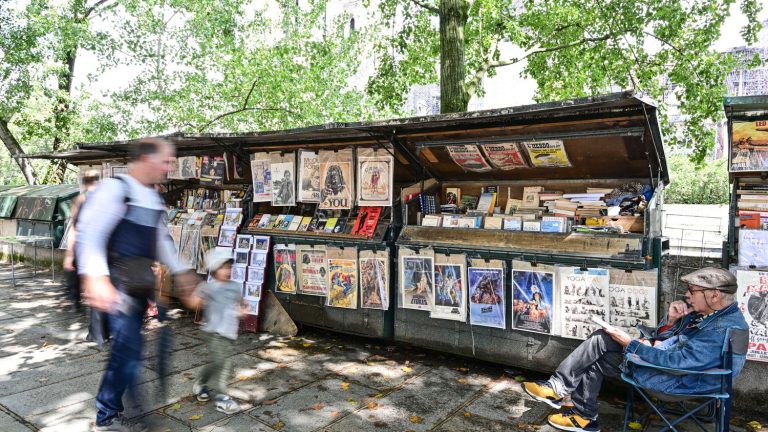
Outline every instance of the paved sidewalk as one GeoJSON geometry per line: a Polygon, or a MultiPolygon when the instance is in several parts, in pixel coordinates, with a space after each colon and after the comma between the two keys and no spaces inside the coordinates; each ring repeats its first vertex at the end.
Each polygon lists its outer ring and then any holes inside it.
{"type": "MultiPolygon", "coordinates": [[[[127,415],[152,423],[157,431],[300,431],[499,431],[552,432],[545,419],[552,412],[546,405],[532,401],[521,392],[518,380],[505,374],[500,366],[414,349],[404,346],[305,329],[297,338],[278,338],[266,334],[242,335],[236,344],[237,352],[232,358],[235,370],[230,393],[242,403],[242,411],[229,416],[216,411],[212,403],[200,404],[191,395],[191,382],[207,360],[202,335],[187,313],[170,323],[174,332],[173,349],[166,397],[161,398],[156,361],[157,328],[145,331],[145,359],[135,391],[140,404],[127,407],[127,415]]],[[[0,432],[39,430],[76,432],[90,430],[95,416],[94,398],[109,352],[83,340],[86,333],[85,315],[67,312],[62,285],[38,280],[11,287],[10,281],[0,281],[0,432]]],[[[621,430],[623,407],[622,396],[608,395],[601,405],[601,424],[604,432],[621,430]]],[[[10,277],[7,266],[0,265],[0,280],[10,277]]],[[[537,374],[520,372],[518,377],[538,378],[537,374]]]]}

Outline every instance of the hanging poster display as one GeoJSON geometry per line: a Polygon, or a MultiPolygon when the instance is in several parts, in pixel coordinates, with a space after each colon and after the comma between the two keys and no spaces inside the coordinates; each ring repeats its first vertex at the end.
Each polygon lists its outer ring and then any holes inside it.
{"type": "Polygon", "coordinates": [[[495,260],[486,261],[481,259],[472,259],[472,265],[467,269],[469,301],[470,324],[474,325],[504,329],[506,325],[504,286],[504,274],[503,261],[495,260]]]}
{"type": "Polygon", "coordinates": [[[768,248],[768,230],[759,230],[739,229],[738,257],[738,265],[742,267],[750,267],[748,266],[763,267],[768,266],[768,256],[765,252],[768,248]]]}
{"type": "Polygon", "coordinates": [[[219,246],[233,248],[237,234],[237,229],[234,227],[228,227],[222,226],[219,233],[219,238],[217,244],[219,246]]]}
{"type": "Polygon", "coordinates": [[[247,299],[243,302],[245,302],[245,313],[249,315],[259,315],[259,300],[249,300],[247,299]]]}
{"type": "Polygon", "coordinates": [[[763,119],[748,122],[736,121],[732,122],[732,147],[730,150],[731,161],[730,166],[730,171],[734,172],[747,171],[763,171],[768,170],[768,119],[763,119]]]}
{"type": "Polygon", "coordinates": [[[244,290],[243,297],[247,300],[260,300],[262,282],[249,282],[244,283],[244,290]]]}
{"type": "Polygon", "coordinates": [[[271,161],[268,153],[255,153],[251,155],[251,167],[253,186],[253,202],[271,202],[272,198],[272,192],[271,173],[270,169],[271,165],[271,161]]]}
{"type": "Polygon", "coordinates": [[[273,154],[271,161],[270,168],[272,183],[272,197],[271,201],[273,206],[293,206],[296,202],[295,189],[295,154],[291,152],[283,155],[273,154]]]}
{"type": "Polygon", "coordinates": [[[431,311],[433,308],[432,300],[434,296],[433,292],[434,288],[433,282],[434,272],[434,252],[430,249],[413,250],[406,248],[399,248],[399,262],[401,306],[408,309],[426,310],[431,311]]]}
{"type": "Polygon", "coordinates": [[[609,320],[608,298],[609,294],[609,276],[608,269],[592,268],[584,270],[578,267],[559,267],[558,282],[560,286],[560,317],[562,325],[560,335],[564,337],[580,339],[586,339],[591,333],[600,327],[589,318],[593,315],[605,321],[609,320]]]}
{"type": "Polygon", "coordinates": [[[200,231],[197,229],[184,229],[181,237],[180,260],[189,264],[191,268],[197,268],[200,239],[200,231]]]}
{"type": "Polygon", "coordinates": [[[276,244],[274,248],[275,282],[275,292],[292,294],[296,294],[296,254],[295,245],[291,244],[276,244]]]}
{"type": "Polygon", "coordinates": [[[488,163],[476,145],[456,145],[446,147],[452,160],[466,171],[479,172],[486,172],[492,170],[492,168],[488,163]]]}
{"type": "Polygon", "coordinates": [[[393,173],[394,157],[385,150],[377,149],[358,149],[357,196],[359,206],[392,206],[393,182],[393,173]]]}
{"type": "Polygon", "coordinates": [[[330,247],[327,250],[328,292],[326,304],[327,306],[351,309],[357,309],[357,293],[358,289],[357,274],[357,249],[353,247],[342,248],[330,247]]]}
{"type": "Polygon", "coordinates": [[[570,167],[571,164],[569,160],[562,140],[545,141],[529,142],[524,143],[527,152],[533,167],[570,167]]]}
{"type": "Polygon", "coordinates": [[[555,307],[556,303],[555,278],[555,272],[552,266],[541,265],[533,266],[529,262],[513,261],[512,278],[512,295],[513,299],[512,314],[512,328],[516,330],[523,330],[546,334],[555,334],[555,307]]]}
{"type": "Polygon", "coordinates": [[[321,183],[319,159],[318,153],[310,151],[299,151],[299,194],[298,201],[309,203],[319,203],[321,199],[321,183]]]}
{"type": "Polygon", "coordinates": [[[510,170],[520,168],[529,168],[523,156],[519,143],[510,142],[512,143],[483,144],[481,147],[488,160],[493,167],[503,170],[510,170]]]}
{"type": "Polygon", "coordinates": [[[325,245],[297,245],[296,251],[297,259],[297,271],[299,284],[298,289],[300,294],[323,296],[327,296],[327,261],[325,245]]]}
{"type": "Polygon", "coordinates": [[[321,185],[321,196],[320,209],[350,209],[353,203],[354,197],[353,156],[352,148],[338,151],[320,151],[319,157],[320,163],[321,185]]]}
{"type": "Polygon", "coordinates": [[[651,327],[656,327],[658,323],[657,310],[657,281],[658,275],[657,270],[628,272],[624,270],[610,269],[609,296],[610,324],[623,330],[634,337],[639,337],[640,334],[636,327],[639,324],[651,327]]]}
{"type": "Polygon", "coordinates": [[[389,309],[389,250],[378,251],[362,250],[359,253],[359,268],[361,299],[361,308],[385,310],[389,309]]]}
{"type": "Polygon", "coordinates": [[[243,216],[241,208],[227,208],[225,211],[224,218],[222,223],[222,227],[235,228],[239,226],[242,221],[243,216]]]}
{"type": "Polygon", "coordinates": [[[739,307],[749,327],[750,331],[747,358],[751,360],[768,361],[768,272],[743,269],[738,269],[736,273],[738,285],[738,290],[736,295],[739,307]]]}
{"type": "Polygon", "coordinates": [[[466,260],[466,255],[453,255],[435,254],[434,273],[434,293],[433,302],[434,308],[431,313],[430,318],[445,319],[466,322],[467,289],[465,272],[466,260]]]}

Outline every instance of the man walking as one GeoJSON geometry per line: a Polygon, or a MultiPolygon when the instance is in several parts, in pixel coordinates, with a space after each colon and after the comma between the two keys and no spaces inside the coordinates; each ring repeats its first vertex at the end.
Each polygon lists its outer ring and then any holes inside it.
{"type": "Polygon", "coordinates": [[[166,182],[168,173],[172,170],[175,151],[171,143],[160,139],[143,139],[131,149],[128,173],[113,179],[107,179],[93,192],[80,214],[76,251],[78,272],[81,276],[85,294],[92,307],[108,313],[112,351],[96,399],[97,412],[96,431],[136,432],[147,431],[146,426],[130,422],[121,414],[124,410],[122,396],[135,379],[141,363],[142,341],[140,332],[147,301],[154,296],[155,278],[151,265],[157,260],[170,267],[182,292],[191,292],[196,282],[195,274],[179,261],[164,221],[165,204],[153,186],[166,182]]]}

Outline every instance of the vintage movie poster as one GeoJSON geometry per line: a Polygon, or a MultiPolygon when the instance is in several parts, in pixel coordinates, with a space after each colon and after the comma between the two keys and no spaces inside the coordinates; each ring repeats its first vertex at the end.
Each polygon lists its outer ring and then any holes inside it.
{"type": "Polygon", "coordinates": [[[244,290],[243,297],[247,300],[259,300],[261,295],[262,282],[249,282],[244,283],[244,290]]]}
{"type": "Polygon", "coordinates": [[[768,250],[768,230],[743,229],[739,229],[738,258],[738,265],[742,267],[747,267],[751,266],[760,267],[764,267],[768,266],[768,253],[765,252],[768,250]]]}
{"type": "Polygon", "coordinates": [[[200,176],[197,171],[197,157],[195,156],[177,157],[177,170],[179,178],[184,179],[196,178],[200,176]]]}
{"type": "Polygon", "coordinates": [[[485,144],[481,146],[481,147],[488,160],[493,167],[503,170],[510,170],[520,168],[528,168],[528,167],[518,143],[511,142],[509,143],[485,144]]]}
{"type": "Polygon", "coordinates": [[[325,246],[319,245],[313,246],[305,245],[297,246],[297,271],[299,279],[298,291],[302,294],[323,296],[327,296],[327,259],[325,246]]]}
{"type": "Polygon", "coordinates": [[[320,209],[350,209],[353,204],[355,185],[353,174],[353,154],[351,149],[336,151],[321,151],[319,155],[321,180],[321,196],[320,209]]]}
{"type": "Polygon", "coordinates": [[[403,308],[431,311],[433,307],[432,303],[434,284],[433,286],[434,270],[434,254],[423,250],[418,254],[413,251],[401,248],[400,251],[400,289],[402,304],[403,308]],[[411,255],[405,255],[409,252],[414,253],[411,255]]]}
{"type": "Polygon", "coordinates": [[[393,172],[394,158],[384,150],[374,149],[360,149],[358,153],[357,197],[359,206],[392,206],[393,183],[393,172]]]}
{"type": "Polygon", "coordinates": [[[296,294],[296,254],[295,245],[291,244],[277,244],[274,248],[275,288],[275,293],[281,293],[296,294]]]}
{"type": "Polygon", "coordinates": [[[219,237],[217,245],[220,246],[233,248],[236,238],[237,232],[236,228],[232,227],[228,227],[222,226],[219,233],[219,237]]]}
{"type": "Polygon", "coordinates": [[[512,277],[512,328],[516,330],[523,330],[546,334],[554,334],[555,288],[555,279],[554,272],[543,271],[534,266],[527,269],[516,268],[516,262],[513,262],[512,277]]]}
{"type": "MultiPolygon", "coordinates": [[[[468,275],[470,324],[474,325],[504,329],[506,325],[504,286],[504,270],[500,261],[492,261],[488,265],[495,265],[499,267],[468,267],[468,275]]],[[[473,265],[481,265],[485,264],[484,260],[473,260],[473,265]]]]}
{"type": "Polygon", "coordinates": [[[768,119],[764,119],[746,122],[742,121],[734,121],[732,124],[732,146],[730,150],[730,171],[734,172],[745,171],[763,171],[768,170],[768,119]]]}
{"type": "Polygon", "coordinates": [[[299,194],[298,201],[309,203],[319,203],[321,198],[321,183],[319,157],[318,153],[310,151],[299,151],[299,194]]]}
{"type": "Polygon", "coordinates": [[[523,144],[527,151],[528,155],[533,167],[570,167],[571,164],[569,160],[562,140],[527,142],[523,144]]]}
{"type": "Polygon", "coordinates": [[[357,248],[340,248],[330,247],[326,249],[327,261],[327,278],[328,293],[326,303],[327,306],[352,309],[358,308],[357,301],[358,296],[357,253],[357,248]]]}
{"type": "Polygon", "coordinates": [[[387,310],[389,307],[389,299],[388,295],[389,289],[389,256],[388,251],[360,251],[359,256],[359,266],[361,301],[361,307],[370,309],[387,310]]]}
{"type": "Polygon", "coordinates": [[[434,285],[435,285],[433,302],[434,308],[430,316],[431,318],[452,320],[466,322],[467,289],[465,271],[466,259],[466,255],[451,255],[435,254],[434,275],[434,285]]]}
{"type": "Polygon", "coordinates": [[[610,269],[609,308],[610,324],[623,330],[634,337],[639,337],[640,333],[635,326],[639,324],[651,327],[656,327],[658,323],[657,310],[657,282],[658,274],[656,270],[644,271],[628,271],[616,269],[610,269]]]}
{"type": "Polygon", "coordinates": [[[739,307],[749,327],[750,334],[747,355],[747,360],[768,361],[768,271],[756,271],[745,269],[737,269],[736,273],[738,285],[736,297],[739,307]]]}
{"type": "Polygon", "coordinates": [[[272,178],[272,206],[293,206],[296,202],[296,197],[295,193],[296,189],[295,178],[295,153],[288,153],[278,158],[274,158],[270,166],[270,170],[272,178]]]}
{"type": "Polygon", "coordinates": [[[270,169],[271,163],[270,157],[268,153],[256,153],[251,155],[251,168],[253,183],[253,202],[271,202],[272,198],[272,190],[271,173],[270,169]]]}
{"type": "Polygon", "coordinates": [[[594,331],[601,328],[589,318],[594,315],[606,321],[610,320],[608,307],[609,289],[609,274],[608,269],[590,268],[584,270],[578,267],[560,267],[559,272],[560,310],[561,328],[560,335],[568,338],[585,339],[594,331]]]}
{"type": "Polygon", "coordinates": [[[452,160],[466,171],[479,172],[486,172],[492,170],[492,166],[488,163],[479,149],[476,145],[455,145],[446,147],[452,160]]]}

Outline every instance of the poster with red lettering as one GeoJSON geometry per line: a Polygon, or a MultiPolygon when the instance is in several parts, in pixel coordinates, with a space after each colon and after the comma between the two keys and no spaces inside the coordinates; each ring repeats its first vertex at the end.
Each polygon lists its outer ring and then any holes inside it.
{"type": "Polygon", "coordinates": [[[764,271],[739,270],[737,272],[738,289],[737,298],[740,309],[750,329],[750,335],[747,356],[748,360],[768,361],[768,272],[764,271]]]}

